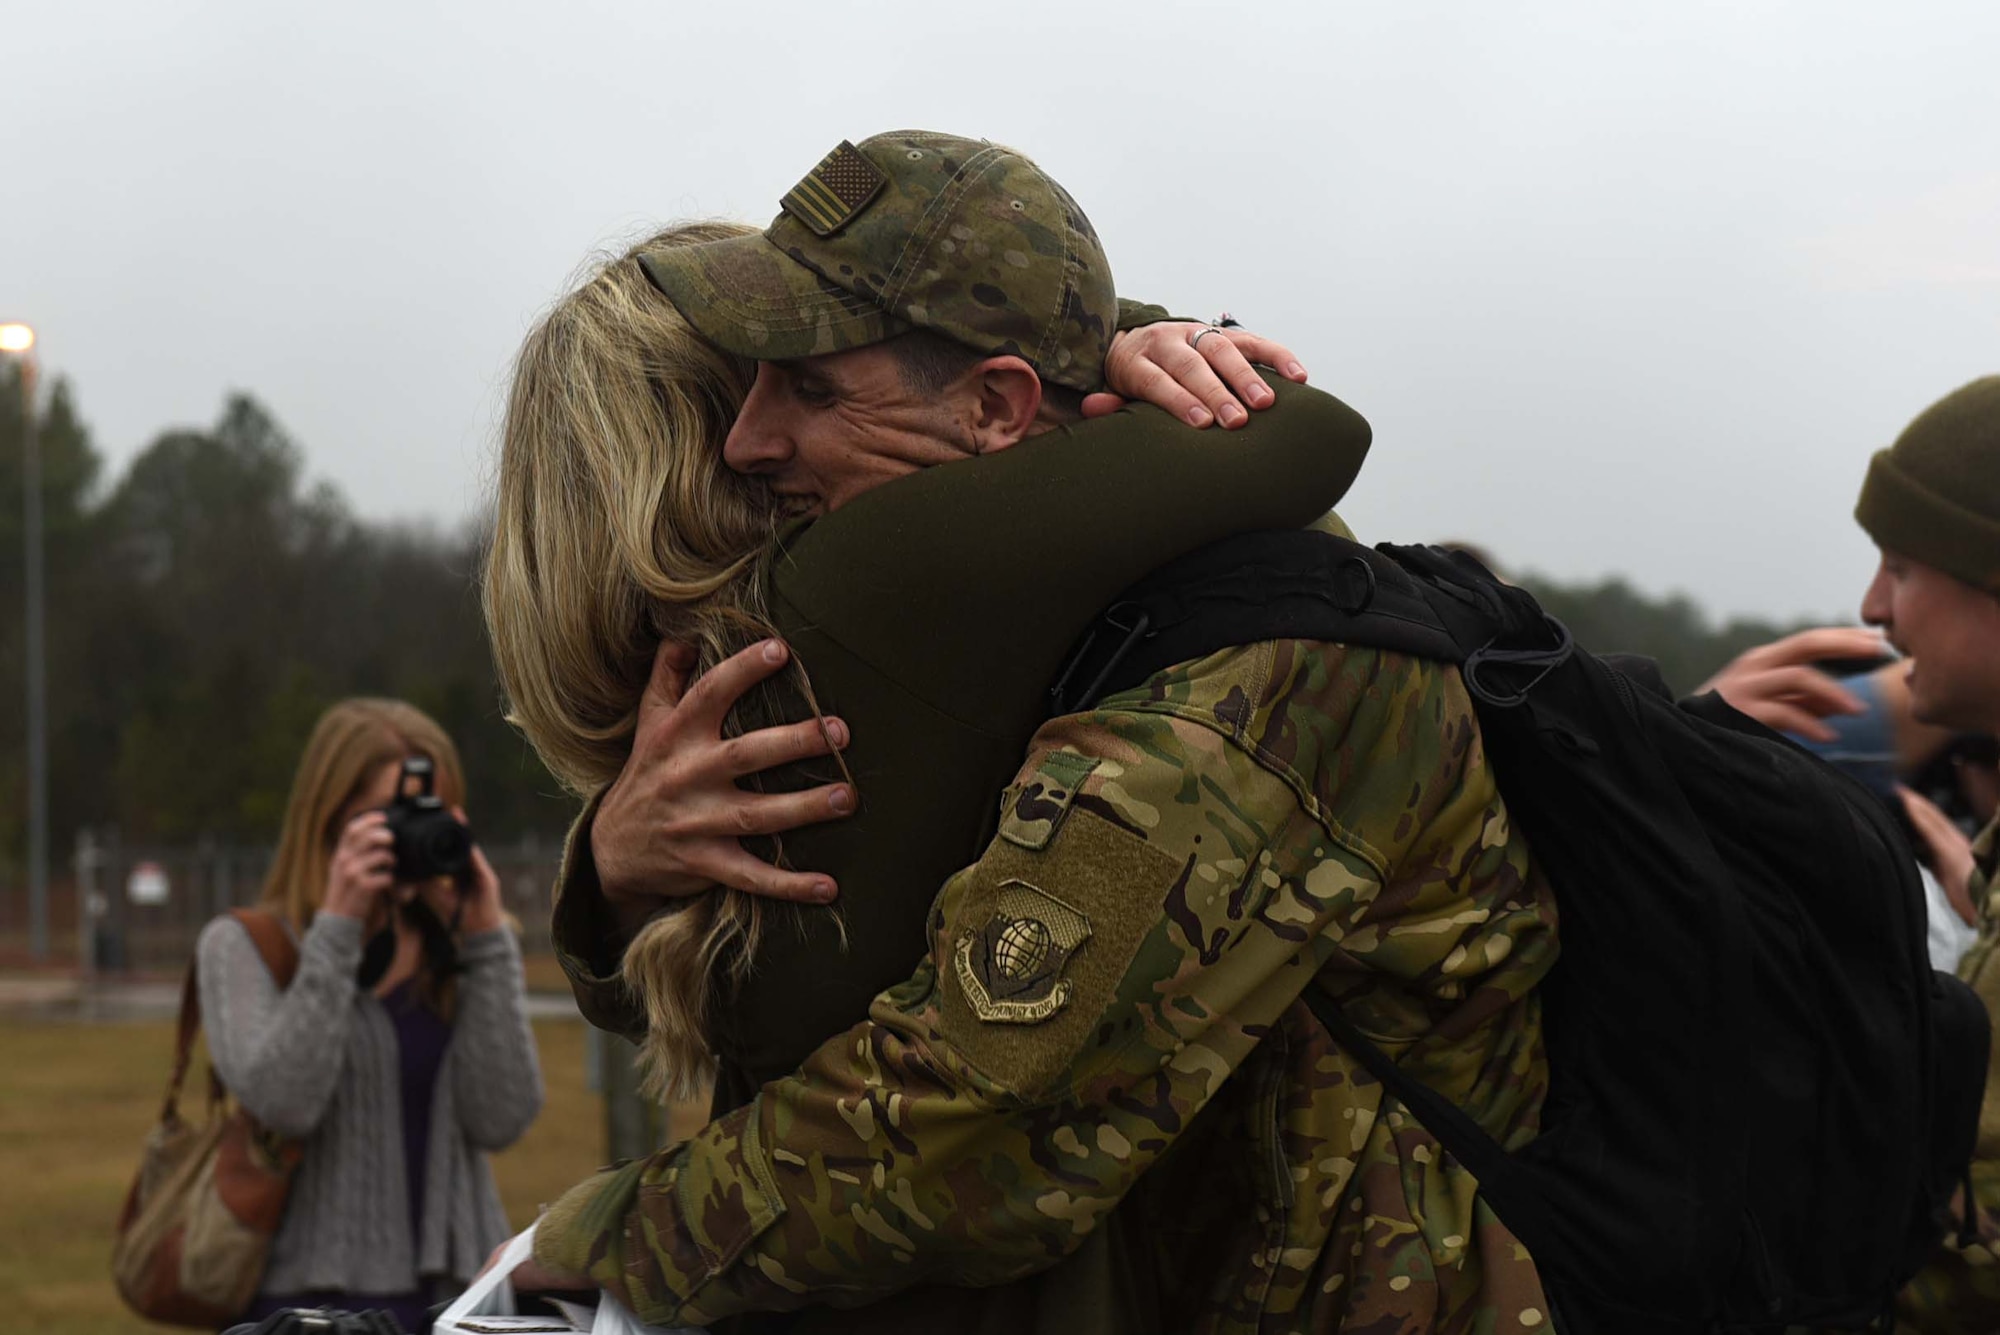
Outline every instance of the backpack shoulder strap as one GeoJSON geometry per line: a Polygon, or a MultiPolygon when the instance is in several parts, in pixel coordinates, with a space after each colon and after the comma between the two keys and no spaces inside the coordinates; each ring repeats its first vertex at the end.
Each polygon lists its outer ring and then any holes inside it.
{"type": "MultiPolygon", "coordinates": [[[[1522,591],[1506,585],[1470,557],[1435,547],[1391,546],[1373,549],[1319,530],[1285,530],[1244,534],[1206,546],[1167,565],[1131,588],[1100,616],[1072,654],[1050,693],[1053,715],[1088,709],[1107,696],[1137,686],[1162,669],[1224,649],[1271,640],[1310,640],[1386,649],[1459,666],[1476,701],[1501,708],[1521,702],[1535,683],[1574,651],[1567,632],[1522,591]]],[[[1502,1215],[1532,1232],[1538,1205],[1531,1192],[1519,1189],[1508,1152],[1468,1114],[1403,1070],[1349,1021],[1335,1000],[1310,985],[1302,998],[1334,1040],[1358,1059],[1476,1178],[1502,1215]]]]}
{"type": "Polygon", "coordinates": [[[1310,984],[1301,998],[1337,1043],[1360,1061],[1381,1084],[1396,1096],[1459,1162],[1485,1185],[1489,1179],[1498,1179],[1507,1151],[1463,1110],[1409,1074],[1356,1027],[1334,999],[1310,984]]]}
{"type": "Polygon", "coordinates": [[[1297,639],[1365,645],[1455,663],[1467,657],[1458,631],[1439,617],[1421,585],[1393,555],[1314,529],[1247,533],[1217,542],[1169,563],[1123,593],[1087,630],[1050,691],[1052,715],[1089,708],[1104,697],[1137,686],[1158,671],[1223,649],[1275,639],[1297,639]]]}
{"type": "Polygon", "coordinates": [[[282,919],[272,911],[256,908],[236,908],[228,911],[249,935],[268,971],[281,991],[288,987],[296,971],[299,960],[298,950],[282,919]]]}

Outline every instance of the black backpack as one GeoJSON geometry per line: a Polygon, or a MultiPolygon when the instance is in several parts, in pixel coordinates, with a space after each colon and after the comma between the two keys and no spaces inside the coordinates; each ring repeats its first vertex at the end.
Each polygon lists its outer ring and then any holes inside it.
{"type": "Polygon", "coordinates": [[[1303,1000],[1479,1181],[1484,1198],[1533,1255],[1564,1335],[1648,1335],[1873,1325],[1941,1241],[1972,1151],[1988,1059],[1988,1018],[1975,993],[1927,964],[1923,896],[1912,851],[1882,802],[1857,782],[1710,695],[1675,704],[1649,663],[1587,654],[1522,590],[1503,584],[1469,557],[1421,547],[1366,548],[1319,532],[1244,534],[1160,569],[1103,613],[1051,691],[1054,712],[1070,712],[1218,648],[1274,639],[1329,641],[1391,649],[1460,665],[1502,793],[1559,901],[1561,959],[1543,986],[1551,1087],[1538,1139],[1510,1154],[1453,1105],[1399,1070],[1314,986],[1303,1000]]]}

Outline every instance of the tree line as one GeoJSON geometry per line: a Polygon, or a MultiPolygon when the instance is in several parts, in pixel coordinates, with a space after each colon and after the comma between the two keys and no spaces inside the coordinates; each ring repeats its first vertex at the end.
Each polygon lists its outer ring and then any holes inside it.
{"type": "MultiPolygon", "coordinates": [[[[321,709],[346,694],[398,695],[433,713],[458,741],[467,767],[474,823],[496,836],[560,832],[575,808],[504,719],[476,597],[480,525],[450,529],[369,522],[356,517],[333,486],[310,479],[303,450],[250,395],[232,394],[208,428],[165,430],[116,478],[109,477],[67,384],[58,380],[37,406],[45,509],[52,851],[58,868],[79,827],[116,825],[128,842],[274,840],[301,746],[321,709]]],[[[1587,646],[1653,655],[1677,689],[1688,690],[1739,650],[1781,633],[1781,627],[1748,620],[1717,627],[1686,597],[1650,598],[1618,580],[1574,586],[1528,576],[1522,578],[1587,646]]],[[[0,378],[0,884],[19,886],[25,847],[26,775],[24,700],[21,385],[10,373],[0,378]]]]}
{"type": "MultiPolygon", "coordinates": [[[[562,830],[573,808],[502,715],[476,595],[477,532],[362,522],[333,487],[309,479],[302,450],[251,396],[230,395],[210,427],[164,431],[117,478],[108,478],[67,383],[55,382],[38,412],[45,513],[51,848],[58,867],[79,826],[116,825],[128,842],[273,841],[300,752],[318,714],[335,699],[354,694],[401,696],[429,712],[455,737],[465,760],[474,825],[497,834],[562,830]]],[[[24,860],[26,808],[20,385],[0,382],[0,862],[16,873],[24,860]]]]}

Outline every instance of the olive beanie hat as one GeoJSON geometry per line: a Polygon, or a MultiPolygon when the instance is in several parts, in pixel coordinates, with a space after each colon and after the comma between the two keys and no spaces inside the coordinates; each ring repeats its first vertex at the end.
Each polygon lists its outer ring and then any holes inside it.
{"type": "Polygon", "coordinates": [[[2000,593],[2000,375],[1978,379],[1939,400],[1911,422],[1891,447],[1874,454],[1854,516],[1881,548],[1922,562],[1991,592],[2000,593]]]}

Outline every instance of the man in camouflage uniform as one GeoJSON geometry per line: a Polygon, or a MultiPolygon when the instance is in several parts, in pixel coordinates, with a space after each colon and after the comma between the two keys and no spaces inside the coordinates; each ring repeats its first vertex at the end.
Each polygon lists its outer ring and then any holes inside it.
{"type": "MultiPolygon", "coordinates": [[[[705,1324],[736,1313],[861,1304],[923,1284],[987,1287],[1051,1268],[1117,1226],[1141,1231],[1153,1327],[1206,1331],[1537,1332],[1550,1327],[1534,1266],[1479,1198],[1477,1183],[1322,1029],[1299,997],[1310,986],[1332,994],[1380,1045],[1510,1145],[1534,1136],[1547,1083],[1536,987],[1556,958],[1554,904],[1497,792],[1457,669],[1383,651],[1286,640],[1217,652],[1042,728],[1004,801],[998,834],[978,861],[947,881],[932,910],[930,954],[908,981],[878,996],[867,1021],[825,1043],[800,1070],[674,1149],[600,1174],[562,1197],[539,1224],[533,1282],[587,1276],[652,1322],[705,1324]]],[[[793,191],[767,234],[653,256],[648,272],[704,335],[763,364],[725,453],[784,492],[830,508],[890,476],[1022,439],[1052,419],[1044,387],[1095,388],[1113,321],[1109,268],[1075,203],[1016,153],[947,136],[894,134],[839,148],[793,191]],[[881,360],[883,340],[918,325],[971,350],[977,402],[926,403],[881,360]]],[[[577,976],[580,997],[600,997],[604,979],[577,976]]],[[[569,968],[591,951],[569,942],[569,968]]]]}
{"type": "MultiPolygon", "coordinates": [[[[1932,405],[1871,461],[1855,516],[1881,550],[1880,566],[1861,603],[1862,619],[1880,627],[1911,663],[1908,684],[1911,713],[1920,722],[1954,730],[2000,734],[2000,375],[1974,381],[1932,405]]],[[[1960,1248],[1954,1235],[1899,1297],[1900,1329],[1934,1335],[1987,1335],[2000,1330],[2000,816],[1973,842],[1970,896],[1979,913],[1979,938],[1960,963],[1958,974],[1975,988],[1995,1018],[1995,1044],[1971,1175],[1976,1197],[1973,1245],[1960,1248]]],[[[1783,673],[1734,667],[1712,683],[1733,705],[1776,726],[1798,727],[1794,708],[1828,709],[1824,689],[1802,701],[1783,673]]],[[[1813,653],[1852,652],[1831,647],[1830,632],[1813,632],[1830,647],[1813,653]]]]}

